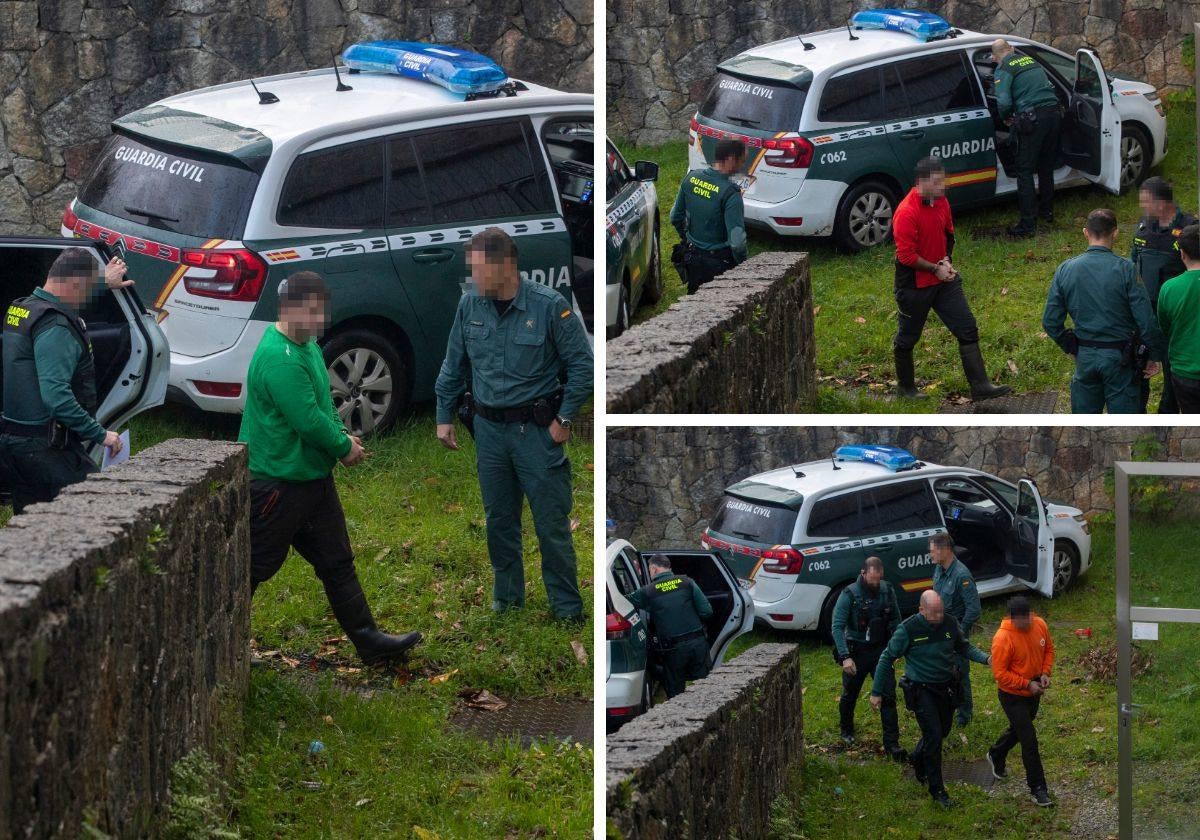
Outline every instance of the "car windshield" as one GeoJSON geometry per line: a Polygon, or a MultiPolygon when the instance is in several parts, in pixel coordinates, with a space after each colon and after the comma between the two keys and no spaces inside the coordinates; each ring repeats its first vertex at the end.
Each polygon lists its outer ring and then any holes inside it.
{"type": "Polygon", "coordinates": [[[751,129],[768,130],[794,130],[798,128],[808,89],[807,81],[799,88],[763,79],[748,80],[725,73],[719,73],[699,111],[699,115],[719,122],[728,123],[751,129]]]}

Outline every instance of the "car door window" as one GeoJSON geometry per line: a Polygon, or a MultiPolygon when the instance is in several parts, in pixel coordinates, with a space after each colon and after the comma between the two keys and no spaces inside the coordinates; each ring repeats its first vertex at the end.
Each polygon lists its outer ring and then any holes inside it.
{"type": "Polygon", "coordinates": [[[883,112],[880,71],[877,66],[836,76],[827,82],[822,97],[817,119],[822,122],[873,122],[881,119],[883,112]]]}
{"type": "Polygon", "coordinates": [[[540,151],[530,139],[530,129],[520,120],[462,125],[420,133],[413,138],[431,204],[433,221],[440,224],[488,219],[557,213],[547,169],[540,151]]]}
{"type": "Polygon", "coordinates": [[[1017,506],[1018,488],[990,476],[980,477],[981,483],[991,491],[1005,506],[1010,512],[1017,506]]]}
{"type": "Polygon", "coordinates": [[[1076,63],[1074,57],[1063,55],[1043,47],[1029,45],[1020,45],[1017,49],[1018,53],[1028,54],[1050,71],[1052,79],[1056,74],[1068,87],[1073,85],[1076,77],[1076,63]]]}
{"type": "Polygon", "coordinates": [[[624,557],[619,555],[613,565],[613,576],[618,590],[622,595],[627,596],[639,588],[639,585],[633,571],[628,562],[624,557]]]}
{"type": "Polygon", "coordinates": [[[922,56],[896,63],[897,69],[907,96],[909,117],[917,117],[984,106],[978,87],[967,67],[964,54],[961,49],[922,56]]]}
{"type": "Polygon", "coordinates": [[[388,150],[387,221],[388,227],[408,227],[430,223],[432,216],[424,181],[421,173],[412,139],[408,136],[391,139],[388,150]]]}
{"type": "Polygon", "coordinates": [[[833,537],[860,536],[869,526],[869,500],[864,507],[865,491],[856,491],[822,499],[815,503],[810,514],[807,531],[809,536],[820,537],[833,537]]]}
{"type": "Polygon", "coordinates": [[[979,513],[993,513],[1001,507],[997,501],[981,487],[970,480],[958,477],[941,479],[936,482],[935,491],[939,501],[944,505],[955,505],[965,508],[969,508],[979,513]]]}
{"type": "Polygon", "coordinates": [[[911,114],[903,84],[896,65],[892,64],[882,67],[884,112],[887,119],[903,119],[911,114]]]}
{"type": "Polygon", "coordinates": [[[291,168],[282,191],[277,218],[279,225],[325,228],[382,228],[384,220],[384,140],[378,139],[324,149],[300,155],[291,168]]]}
{"type": "Polygon", "coordinates": [[[610,200],[618,194],[631,179],[631,174],[623,159],[611,143],[607,146],[607,167],[606,198],[610,200]]]}
{"type": "Polygon", "coordinates": [[[886,484],[873,488],[871,492],[871,501],[874,511],[874,518],[865,533],[889,533],[937,527],[942,524],[939,512],[927,480],[914,480],[886,484]]]}

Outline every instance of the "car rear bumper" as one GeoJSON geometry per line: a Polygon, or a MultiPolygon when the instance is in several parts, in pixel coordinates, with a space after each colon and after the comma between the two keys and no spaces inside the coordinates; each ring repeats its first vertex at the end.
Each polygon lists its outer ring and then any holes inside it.
{"type": "Polygon", "coordinates": [[[207,356],[195,357],[172,352],[169,382],[169,395],[174,401],[188,403],[204,411],[224,413],[239,413],[244,409],[246,394],[246,381],[250,362],[270,322],[250,320],[237,342],[222,351],[207,356]],[[237,397],[218,396],[202,393],[197,386],[196,382],[237,383],[242,386],[237,397]]]}
{"type": "MultiPolygon", "coordinates": [[[[645,670],[640,671],[615,673],[610,674],[606,681],[606,710],[627,708],[640,709],[645,676],[645,670]]],[[[608,714],[610,720],[619,718],[626,719],[636,716],[640,711],[629,714],[614,714],[611,710],[608,714]]]]}
{"type": "Polygon", "coordinates": [[[819,624],[821,609],[830,591],[830,587],[822,585],[795,583],[786,597],[771,601],[760,601],[755,595],[755,588],[751,587],[751,594],[754,599],[754,607],[755,619],[774,629],[793,630],[816,630],[819,624]]]}
{"type": "Polygon", "coordinates": [[[806,178],[798,191],[793,197],[777,203],[765,203],[747,197],[744,202],[744,216],[749,226],[769,229],[783,236],[815,236],[826,237],[832,235],[839,203],[847,187],[843,182],[806,178]],[[798,219],[804,220],[800,225],[779,223],[778,219],[798,219]]]}

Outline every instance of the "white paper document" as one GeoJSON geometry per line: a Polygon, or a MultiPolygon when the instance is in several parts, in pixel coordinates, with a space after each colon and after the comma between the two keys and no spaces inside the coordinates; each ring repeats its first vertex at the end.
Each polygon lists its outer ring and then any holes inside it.
{"type": "Polygon", "coordinates": [[[129,459],[130,445],[130,434],[127,429],[119,434],[122,445],[120,452],[115,456],[110,456],[108,448],[104,446],[101,467],[101,471],[122,463],[129,459]]]}

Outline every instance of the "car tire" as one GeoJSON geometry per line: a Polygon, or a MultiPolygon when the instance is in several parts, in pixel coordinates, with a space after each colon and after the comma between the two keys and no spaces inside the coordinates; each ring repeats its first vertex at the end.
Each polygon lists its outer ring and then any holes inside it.
{"type": "Polygon", "coordinates": [[[855,185],[847,190],[840,201],[836,214],[833,237],[838,248],[849,253],[858,253],[885,243],[892,237],[892,218],[898,202],[894,190],[882,182],[868,180],[855,185]]]}
{"type": "Polygon", "coordinates": [[[847,588],[848,584],[842,584],[833,588],[822,607],[818,625],[818,634],[822,642],[832,643],[832,621],[834,609],[842,591],[847,588]]]}
{"type": "Polygon", "coordinates": [[[663,293],[663,276],[661,262],[660,235],[656,222],[652,243],[652,250],[649,268],[650,274],[644,285],[642,295],[642,301],[652,304],[656,304],[661,300],[663,293]]]}
{"type": "Polygon", "coordinates": [[[408,408],[410,375],[402,356],[390,340],[373,331],[361,329],[350,329],[331,336],[323,346],[323,356],[329,373],[334,405],[350,433],[363,438],[387,431],[402,411],[408,408]]]}
{"type": "Polygon", "coordinates": [[[1053,569],[1053,596],[1057,597],[1073,585],[1078,576],[1080,567],[1080,559],[1078,550],[1074,544],[1068,540],[1059,539],[1054,542],[1053,569]]]}
{"type": "Polygon", "coordinates": [[[621,335],[629,328],[630,320],[629,292],[626,285],[623,282],[620,287],[616,318],[616,322],[608,331],[608,338],[614,338],[621,335]]]}
{"type": "Polygon", "coordinates": [[[1137,126],[1123,125],[1121,135],[1121,171],[1120,192],[1125,193],[1128,189],[1138,187],[1148,176],[1153,156],[1153,144],[1146,132],[1137,126]]]}

